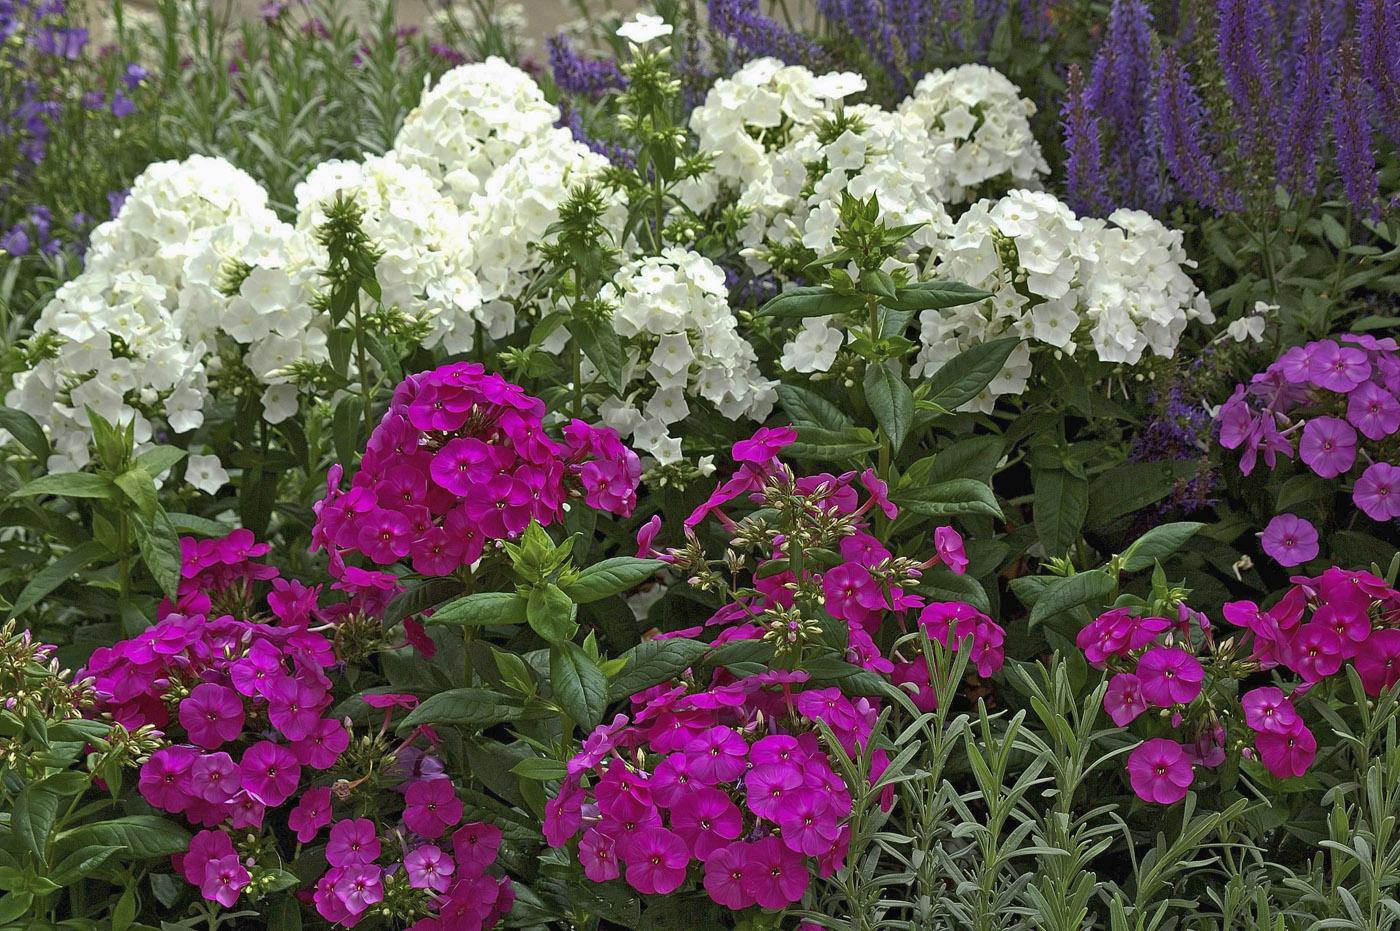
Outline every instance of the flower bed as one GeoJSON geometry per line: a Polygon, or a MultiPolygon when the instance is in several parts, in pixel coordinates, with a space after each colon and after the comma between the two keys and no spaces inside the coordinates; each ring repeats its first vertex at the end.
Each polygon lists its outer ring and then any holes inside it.
{"type": "Polygon", "coordinates": [[[100,55],[63,4],[1,4],[1,157],[13,168],[0,211],[0,305],[8,310],[0,452],[7,532],[1,540],[0,928],[735,929],[1387,927],[1394,914],[1400,797],[1400,390],[1397,225],[1400,15],[1382,2],[1280,6],[1150,4],[817,2],[814,29],[777,21],[749,0],[599,19],[549,43],[542,68],[503,19],[440,19],[428,34],[275,3],[229,47],[208,20],[116,21],[100,55]],[[119,190],[108,220],[89,230],[92,204],[119,190]],[[73,163],[67,187],[50,170],[60,151],[73,163]]]}

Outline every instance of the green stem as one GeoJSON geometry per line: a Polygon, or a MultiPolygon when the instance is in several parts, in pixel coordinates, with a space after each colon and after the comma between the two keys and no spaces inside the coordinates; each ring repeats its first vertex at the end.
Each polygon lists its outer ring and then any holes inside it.
{"type": "Polygon", "coordinates": [[[373,431],[372,406],[372,393],[367,358],[365,332],[360,298],[357,290],[354,307],[356,336],[357,364],[359,368],[362,406],[366,441],[373,431]]]}

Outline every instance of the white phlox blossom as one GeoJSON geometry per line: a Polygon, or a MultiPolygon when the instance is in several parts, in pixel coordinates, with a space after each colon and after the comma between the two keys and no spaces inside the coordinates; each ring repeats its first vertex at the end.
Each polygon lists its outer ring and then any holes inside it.
{"type": "Polygon", "coordinates": [[[940,244],[932,272],[939,278],[965,283],[993,293],[989,301],[921,313],[921,347],[911,372],[926,377],[969,346],[1010,334],[1027,340],[1013,352],[1002,372],[966,409],[988,411],[998,396],[1022,393],[1032,372],[1031,348],[1038,343],[1072,355],[1082,347],[1108,363],[1136,364],[1147,351],[1170,357],[1190,320],[1213,321],[1208,302],[1185,271],[1192,266],[1181,247],[1181,235],[1139,211],[1118,210],[1107,219],[1080,218],[1050,193],[1016,190],[997,200],[979,200],[959,218],[947,240],[940,244]]]}
{"type": "Polygon", "coordinates": [[[79,470],[89,462],[89,408],[113,423],[132,423],[138,451],[150,446],[165,431],[183,434],[203,424],[211,371],[216,371],[218,343],[229,336],[226,327],[248,326],[244,341],[256,346],[290,331],[305,335],[306,317],[284,318],[282,306],[269,307],[266,321],[226,320],[221,281],[229,263],[276,265],[294,231],[270,212],[263,189],[247,175],[221,159],[195,155],[184,160],[152,164],[136,179],[118,215],[94,231],[82,273],[62,286],[34,323],[35,338],[52,345],[52,354],[16,377],[5,403],[29,413],[48,431],[54,452],[47,465],[54,472],[79,470]]]}
{"type": "MultiPolygon", "coordinates": [[[[470,350],[478,322],[485,323],[482,290],[476,278],[469,222],[424,169],[407,165],[393,155],[367,157],[363,162],[335,161],[320,164],[296,189],[297,227],[311,241],[337,196],[352,198],[363,213],[362,227],[381,255],[376,267],[383,303],[431,326],[423,345],[430,347],[441,344],[451,353],[470,350]]],[[[320,246],[315,244],[316,265],[323,268],[327,260],[320,246]]]]}
{"type": "Polygon", "coordinates": [[[528,74],[494,55],[482,62],[463,65],[447,71],[432,88],[426,88],[418,105],[408,114],[391,150],[405,163],[425,169],[464,211],[469,207],[471,198],[482,190],[492,173],[514,157],[524,147],[550,134],[560,116],[559,109],[545,99],[542,89],[528,74]]]}
{"type": "Polygon", "coordinates": [[[679,439],[670,435],[669,426],[689,415],[688,399],[704,398],[726,418],[764,420],[776,401],[776,383],[761,376],[753,347],[740,336],[729,304],[723,271],[707,257],[673,246],[660,255],[630,261],[621,268],[601,296],[613,305],[612,324],[630,350],[629,382],[637,382],[624,399],[613,399],[599,407],[602,420],[633,440],[635,446],[665,464],[682,459],[679,439]]]}
{"type": "MultiPolygon", "coordinates": [[[[857,74],[842,72],[818,75],[801,66],[787,65],[774,58],[760,58],[747,63],[731,77],[718,79],[709,91],[704,102],[691,113],[690,126],[702,151],[714,157],[714,177],[718,182],[738,190],[763,179],[770,173],[769,156],[811,134],[818,121],[833,114],[839,101],[866,88],[865,80],[857,74]]],[[[701,195],[691,206],[697,210],[708,206],[701,195]]],[[[715,191],[712,185],[696,188],[697,195],[715,191]]]]}
{"type": "Polygon", "coordinates": [[[995,69],[970,63],[947,71],[937,70],[923,76],[911,95],[898,105],[900,115],[914,120],[926,134],[926,147],[938,178],[938,189],[933,193],[946,203],[965,203],[973,191],[984,194],[1001,193],[982,189],[990,182],[1002,179],[1005,187],[1032,188],[1049,169],[1029,123],[1037,108],[1031,100],[1021,97],[1019,87],[995,69]]]}

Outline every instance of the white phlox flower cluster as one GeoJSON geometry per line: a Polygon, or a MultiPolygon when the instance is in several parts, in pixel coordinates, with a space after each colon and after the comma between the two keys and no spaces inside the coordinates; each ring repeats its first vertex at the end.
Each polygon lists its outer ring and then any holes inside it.
{"type": "MultiPolygon", "coordinates": [[[[543,260],[537,249],[573,185],[601,173],[608,163],[554,124],[560,115],[526,73],[495,58],[449,71],[412,112],[388,155],[318,165],[296,189],[296,224],[283,224],[267,206],[267,195],[253,179],[222,160],[199,156],[152,166],[138,179],[118,217],[95,232],[84,273],[63,287],[37,323],[36,334],[57,346],[52,355],[15,379],[10,403],[33,414],[52,434],[54,470],[80,469],[87,463],[90,434],[85,406],[116,422],[134,421],[138,443],[150,444],[161,422],[180,434],[202,425],[211,378],[220,371],[222,349],[233,348],[262,388],[264,419],[274,424],[295,414],[300,399],[289,368],[295,363],[325,361],[329,322],[313,309],[327,257],[314,232],[337,195],[353,197],[362,211],[364,229],[383,255],[376,270],[385,304],[428,326],[424,344],[454,353],[469,352],[480,329],[499,339],[516,328],[516,301],[543,260]],[[234,268],[246,272],[236,294],[221,292],[234,268]]],[[[198,472],[211,488],[222,469],[203,462],[198,472]]],[[[610,219],[621,229],[621,205],[610,219]]]]}
{"type": "Polygon", "coordinates": [[[966,409],[989,411],[997,396],[1022,393],[1032,372],[1031,348],[1038,343],[1071,354],[1084,347],[1104,362],[1134,364],[1148,351],[1170,357],[1189,320],[1213,321],[1207,298],[1194,286],[1185,269],[1192,266],[1181,247],[1181,236],[1140,211],[1118,210],[1106,220],[1079,217],[1049,193],[1017,190],[998,200],[982,200],[971,206],[958,220],[947,240],[940,244],[933,272],[937,277],[962,282],[992,292],[992,299],[954,308],[924,311],[921,317],[921,346],[912,374],[928,376],[968,346],[1010,334],[1027,340],[1014,351],[1000,375],[966,409]]]}
{"type": "Polygon", "coordinates": [[[629,382],[638,386],[621,399],[610,399],[598,409],[604,422],[632,440],[634,446],[665,464],[682,459],[680,438],[670,436],[669,427],[689,415],[688,398],[704,398],[725,418],[763,420],[772,411],[776,398],[776,383],[761,376],[753,347],[740,336],[729,304],[723,271],[708,258],[678,247],[669,247],[662,254],[625,263],[601,296],[613,305],[612,324],[629,349],[629,382]]]}
{"type": "Polygon", "coordinates": [[[441,344],[451,353],[470,350],[477,323],[486,322],[482,310],[482,291],[475,274],[470,226],[453,202],[440,192],[433,178],[424,169],[405,164],[392,155],[368,157],[361,162],[333,161],[318,165],[296,189],[297,228],[312,245],[315,267],[323,268],[327,261],[323,248],[314,241],[314,230],[326,222],[326,211],[338,197],[353,199],[362,212],[362,227],[381,255],[375,269],[384,303],[431,327],[423,345],[430,347],[441,344]]]}
{"type": "MultiPolygon", "coordinates": [[[[279,265],[293,230],[268,210],[265,192],[252,178],[221,159],[195,155],[183,161],[152,164],[137,179],[117,216],[94,231],[83,272],[61,287],[33,327],[36,341],[51,348],[32,370],[17,374],[5,403],[30,414],[48,431],[54,452],[47,465],[51,472],[80,470],[89,462],[89,408],[113,423],[132,424],[138,451],[157,441],[165,428],[182,434],[203,424],[210,375],[218,372],[217,342],[241,323],[224,319],[228,301],[218,290],[228,263],[279,265]]],[[[253,311],[267,316],[244,339],[255,353],[264,342],[285,337],[307,340],[307,316],[286,317],[283,303],[250,297],[253,311]]],[[[223,471],[215,464],[200,472],[215,477],[223,471]]]]}
{"type": "Polygon", "coordinates": [[[559,110],[546,100],[540,87],[528,74],[494,55],[482,62],[459,66],[446,72],[431,89],[426,87],[418,105],[407,115],[392,149],[404,163],[422,168],[440,184],[462,210],[469,209],[473,197],[484,189],[487,179],[528,144],[548,135],[559,118],[559,110]]]}
{"type": "MultiPolygon", "coordinates": [[[[763,180],[771,173],[770,156],[810,135],[820,120],[831,115],[841,100],[866,88],[865,78],[853,73],[841,72],[817,75],[802,66],[786,65],[773,57],[750,61],[731,77],[717,80],[706,96],[705,102],[691,113],[690,126],[701,150],[714,158],[714,181],[738,190],[763,180]]],[[[703,192],[696,193],[703,205],[703,192]]]]}
{"type": "MultiPolygon", "coordinates": [[[[407,117],[391,151],[402,163],[422,169],[461,212],[466,233],[460,248],[472,250],[471,264],[484,305],[477,314],[492,336],[502,337],[515,329],[517,308],[513,302],[544,260],[536,247],[546,239],[546,230],[556,222],[571,187],[602,174],[608,160],[575,140],[569,131],[555,126],[561,114],[527,73],[496,57],[449,70],[407,117]]],[[[620,202],[608,224],[620,231],[626,213],[620,202]]],[[[452,351],[465,351],[460,338],[443,341],[452,351]]]]}
{"type": "Polygon", "coordinates": [[[996,70],[974,65],[928,74],[894,113],[870,105],[843,105],[844,99],[864,89],[864,79],[849,73],[817,75],[799,66],[785,66],[773,59],[758,59],[715,85],[690,119],[701,150],[713,156],[715,173],[689,191],[688,205],[697,210],[710,206],[723,186],[731,189],[750,219],[743,240],[757,259],[754,270],[763,270],[761,247],[797,241],[818,252],[830,248],[841,192],[861,197],[877,196],[889,224],[926,223],[913,240],[914,247],[928,249],[951,225],[943,205],[964,203],[972,190],[1001,182],[1004,187],[1033,187],[1048,168],[1028,122],[1036,106],[1019,95],[1019,89],[996,70]],[[835,138],[819,138],[843,109],[850,127],[835,138]]]}
{"type": "Polygon", "coordinates": [[[935,70],[922,78],[911,95],[897,107],[901,116],[912,119],[926,133],[939,186],[935,193],[944,203],[966,203],[976,190],[993,181],[1003,182],[1002,187],[1032,188],[1049,169],[1028,120],[1037,111],[1034,102],[1020,96],[1020,88],[995,69],[970,63],[947,71],[935,70]]]}

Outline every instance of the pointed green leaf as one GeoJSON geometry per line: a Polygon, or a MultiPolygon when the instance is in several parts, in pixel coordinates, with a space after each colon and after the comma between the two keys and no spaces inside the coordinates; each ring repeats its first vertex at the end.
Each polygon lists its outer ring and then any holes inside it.
{"type": "Polygon", "coordinates": [[[628,557],[614,557],[588,567],[580,572],[577,577],[561,588],[575,604],[585,604],[628,591],[650,578],[666,564],[660,560],[628,557]]]}
{"type": "Polygon", "coordinates": [[[864,384],[866,399],[879,424],[889,439],[893,451],[897,453],[907,437],[913,422],[914,402],[912,392],[898,372],[894,362],[868,365],[865,373],[864,384]]]}
{"type": "Polygon", "coordinates": [[[590,731],[600,723],[606,708],[608,693],[608,683],[603,673],[583,649],[571,641],[564,641],[552,647],[550,664],[551,686],[555,700],[566,713],[585,731],[590,731]]]}
{"type": "Polygon", "coordinates": [[[1006,337],[972,346],[951,359],[928,379],[922,400],[951,413],[976,398],[1001,371],[1010,355],[1021,341],[1016,337],[1006,337]]]}

